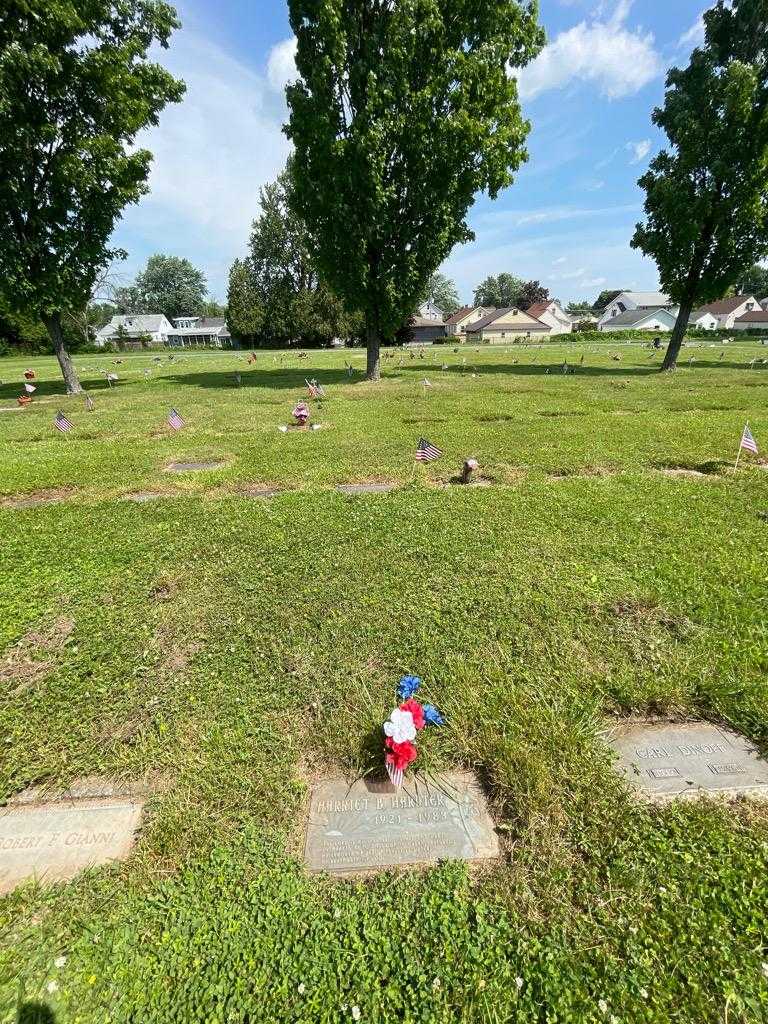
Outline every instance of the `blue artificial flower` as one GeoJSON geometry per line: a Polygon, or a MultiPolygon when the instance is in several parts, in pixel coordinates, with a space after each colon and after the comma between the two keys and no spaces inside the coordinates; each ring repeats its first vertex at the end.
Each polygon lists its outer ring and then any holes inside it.
{"type": "Polygon", "coordinates": [[[424,704],[423,709],[425,721],[428,725],[440,726],[444,725],[445,719],[437,708],[430,704],[424,704]]]}
{"type": "Polygon", "coordinates": [[[401,678],[397,691],[398,699],[405,700],[411,698],[421,685],[421,681],[419,677],[414,675],[406,675],[401,678]]]}

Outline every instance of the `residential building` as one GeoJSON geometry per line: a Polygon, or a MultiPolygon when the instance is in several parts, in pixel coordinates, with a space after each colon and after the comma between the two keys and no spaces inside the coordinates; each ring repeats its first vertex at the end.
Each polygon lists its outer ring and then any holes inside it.
{"type": "Polygon", "coordinates": [[[735,321],[747,313],[760,309],[760,304],[753,295],[737,295],[704,305],[695,312],[699,313],[708,312],[714,315],[718,321],[718,328],[722,330],[730,330],[734,328],[735,321]]]}
{"type": "Polygon", "coordinates": [[[539,338],[550,334],[550,327],[516,307],[504,307],[493,311],[481,319],[469,325],[465,331],[467,338],[477,342],[497,344],[535,337],[539,338]]]}
{"type": "Polygon", "coordinates": [[[570,317],[562,308],[557,300],[550,300],[545,302],[535,303],[527,309],[528,315],[533,317],[548,325],[552,335],[573,332],[573,322],[570,317]]]}
{"type": "Polygon", "coordinates": [[[651,331],[671,331],[676,321],[678,310],[661,307],[643,308],[628,310],[615,314],[605,322],[601,321],[597,328],[603,332],[630,330],[651,331]]]}
{"type": "Polygon", "coordinates": [[[666,294],[661,292],[643,292],[625,291],[620,293],[606,305],[598,322],[598,330],[604,330],[604,324],[609,322],[615,317],[632,310],[655,310],[661,308],[678,309],[666,294]]]}
{"type": "Polygon", "coordinates": [[[174,329],[169,320],[162,314],[130,314],[113,316],[108,324],[98,330],[95,336],[95,344],[101,348],[110,341],[129,348],[140,348],[145,341],[152,346],[161,346],[167,343],[174,329]]]}
{"type": "Polygon", "coordinates": [[[689,319],[689,326],[709,330],[715,330],[718,326],[718,319],[714,314],[706,310],[698,309],[693,311],[689,319]]]}
{"type": "Polygon", "coordinates": [[[768,331],[768,311],[758,308],[750,311],[736,318],[732,325],[732,329],[737,330],[761,330],[768,331]]]}
{"type": "Polygon", "coordinates": [[[224,317],[187,317],[174,318],[174,328],[169,336],[168,343],[170,347],[206,347],[211,346],[219,348],[230,347],[231,343],[231,336],[224,317]]]}
{"type": "Polygon", "coordinates": [[[472,306],[464,306],[448,317],[445,321],[445,326],[446,332],[449,336],[464,335],[467,327],[486,316],[494,310],[494,307],[472,306]]]}
{"type": "Polygon", "coordinates": [[[442,320],[438,321],[432,318],[417,316],[412,318],[408,326],[413,342],[418,343],[431,343],[438,339],[444,339],[446,335],[445,326],[442,320]]]}
{"type": "Polygon", "coordinates": [[[418,318],[438,321],[442,323],[445,317],[443,310],[436,306],[431,300],[427,300],[419,306],[416,315],[418,318]]]}

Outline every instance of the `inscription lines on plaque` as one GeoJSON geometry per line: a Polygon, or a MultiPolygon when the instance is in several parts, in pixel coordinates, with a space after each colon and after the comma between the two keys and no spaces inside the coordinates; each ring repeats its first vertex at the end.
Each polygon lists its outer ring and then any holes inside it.
{"type": "Polygon", "coordinates": [[[683,744],[670,747],[639,747],[634,750],[640,759],[667,759],[677,757],[705,757],[720,753],[727,753],[729,749],[727,745],[719,743],[711,744],[683,744]]]}
{"type": "Polygon", "coordinates": [[[54,846],[75,847],[84,847],[102,845],[108,845],[116,840],[116,832],[75,832],[68,833],[56,832],[25,835],[0,838],[0,851],[5,851],[27,849],[31,850],[54,846]]]}

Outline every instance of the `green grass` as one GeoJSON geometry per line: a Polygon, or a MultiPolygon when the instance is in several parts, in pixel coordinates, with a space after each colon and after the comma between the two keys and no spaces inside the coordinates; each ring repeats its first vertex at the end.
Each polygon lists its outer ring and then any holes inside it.
{"type": "Polygon", "coordinates": [[[768,370],[758,343],[689,347],[675,375],[656,374],[647,349],[627,344],[429,351],[424,359],[388,358],[380,384],[346,377],[344,359],[362,368],[363,353],[260,354],[253,368],[237,353],[196,353],[156,367],[150,354],[77,357],[97,408],[64,397],[53,359],[0,361],[0,408],[13,407],[25,364],[36,368],[41,385],[30,409],[0,413],[0,493],[7,497],[60,488],[66,500],[31,508],[0,507],[0,649],[48,665],[4,681],[0,699],[0,787],[6,798],[35,782],[54,788],[87,775],[114,776],[151,787],[145,827],[132,859],[53,888],[29,885],[0,900],[0,1022],[340,1022],[355,1019],[380,1022],[763,1022],[768,1007],[768,810],[752,803],[639,806],[619,782],[600,734],[608,720],[631,713],[699,716],[734,725],[768,751],[768,632],[766,625],[768,474],[751,460],[734,476],[729,471],[745,420],[766,450],[768,370]],[[423,768],[471,767],[483,778],[500,828],[504,856],[480,873],[455,864],[350,883],[306,877],[301,864],[302,822],[311,778],[328,770],[356,775],[380,757],[373,740],[404,670],[423,676],[426,697],[446,710],[450,726],[427,737],[420,755],[423,768]],[[280,434],[307,376],[316,376],[327,390],[316,432],[280,434]],[[447,483],[467,455],[477,456],[489,487],[464,488],[447,483]],[[444,449],[443,460],[413,474],[412,452],[421,433],[444,449]],[[349,498],[334,490],[338,482],[393,480],[394,492],[349,498]],[[223,469],[175,476],[162,467],[178,459],[222,459],[223,469]],[[266,501],[243,495],[252,484],[279,485],[285,492],[266,501]],[[136,491],[163,491],[164,499],[139,505],[120,498],[136,491]],[[76,425],[65,438],[51,424],[60,406],[76,425]],[[176,435],[163,424],[172,404],[188,422],[176,435]],[[109,392],[100,371],[109,366],[122,378],[109,392]],[[702,476],[669,476],[663,467],[698,469],[702,476]],[[75,626],[66,637],[51,626],[64,618],[75,626]],[[562,375],[564,357],[579,371],[562,375]]]}

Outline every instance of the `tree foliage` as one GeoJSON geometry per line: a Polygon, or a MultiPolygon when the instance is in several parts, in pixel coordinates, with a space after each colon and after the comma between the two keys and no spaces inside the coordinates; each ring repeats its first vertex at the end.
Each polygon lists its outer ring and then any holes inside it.
{"type": "Polygon", "coordinates": [[[248,339],[253,344],[282,346],[296,342],[311,345],[327,345],[336,337],[349,337],[360,333],[361,323],[359,316],[350,315],[342,303],[321,280],[308,231],[302,220],[295,213],[289,200],[293,181],[290,165],[276,181],[263,187],[260,192],[260,215],[253,223],[247,259],[235,260],[230,272],[228,299],[229,326],[234,335],[248,339]]]}
{"type": "Polygon", "coordinates": [[[538,282],[540,281],[532,280],[524,283],[521,288],[518,294],[516,303],[522,310],[526,310],[536,303],[545,302],[549,301],[549,291],[538,282]]]}
{"type": "Polygon", "coordinates": [[[604,290],[600,292],[595,301],[591,306],[592,310],[597,313],[601,313],[622,291],[626,291],[630,289],[620,289],[618,290],[604,290]]]}
{"type": "Polygon", "coordinates": [[[667,77],[664,107],[655,109],[652,121],[668,134],[669,147],[658,154],[639,183],[646,190],[645,221],[637,225],[631,244],[656,259],[662,287],[681,308],[662,367],[673,369],[693,306],[720,298],[754,262],[768,254],[768,61],[768,0],[733,0],[732,6],[720,1],[704,15],[706,33],[704,46],[694,50],[686,69],[672,68],[667,77]]]}
{"type": "Polygon", "coordinates": [[[446,314],[453,314],[461,305],[455,282],[440,272],[435,272],[430,277],[426,288],[420,298],[420,302],[430,301],[446,314]]]}
{"type": "Polygon", "coordinates": [[[492,197],[512,182],[512,174],[526,157],[524,142],[530,127],[521,115],[515,81],[507,69],[525,65],[544,45],[535,5],[506,0],[478,4],[475,0],[400,0],[396,3],[362,0],[288,0],[290,23],[298,41],[296,61],[300,79],[286,89],[291,114],[286,130],[296,150],[294,209],[307,222],[322,275],[350,308],[361,310],[366,318],[369,378],[379,376],[379,341],[393,336],[417,305],[429,279],[456,244],[473,238],[465,217],[477,191],[486,190],[492,197]]]}
{"type": "Polygon", "coordinates": [[[509,273],[502,273],[497,276],[489,276],[478,285],[474,293],[474,305],[487,306],[496,308],[511,307],[517,305],[519,296],[524,284],[523,280],[509,273]]]}
{"type": "Polygon", "coordinates": [[[736,283],[736,290],[737,294],[753,295],[760,301],[768,296],[768,268],[758,264],[754,264],[741,275],[736,283]]]}
{"type": "Polygon", "coordinates": [[[146,266],[136,277],[134,284],[116,292],[116,302],[124,313],[162,313],[171,321],[177,317],[202,315],[206,305],[207,284],[205,276],[200,270],[196,269],[188,259],[160,254],[155,254],[148,259],[146,266]]]}
{"type": "Polygon", "coordinates": [[[0,288],[7,304],[18,313],[43,319],[51,335],[69,391],[81,390],[60,330],[63,312],[85,308],[97,273],[118,254],[107,244],[122,210],[146,192],[151,153],[134,145],[138,132],[156,122],[166,103],[180,100],[185,87],[146,55],[153,43],[165,47],[178,22],[173,8],[161,0],[5,0],[0,25],[0,288]]]}

